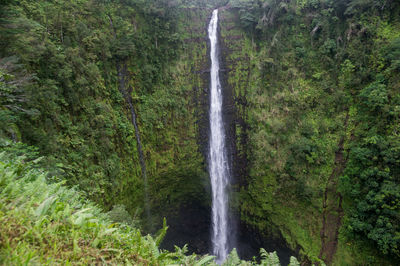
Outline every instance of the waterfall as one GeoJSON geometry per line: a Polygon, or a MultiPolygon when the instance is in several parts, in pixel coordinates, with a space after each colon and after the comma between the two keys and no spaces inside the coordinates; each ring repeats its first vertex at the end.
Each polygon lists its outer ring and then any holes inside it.
{"type": "Polygon", "coordinates": [[[210,71],[211,81],[211,88],[210,109],[209,113],[210,119],[209,163],[209,171],[212,188],[212,243],[213,253],[216,257],[216,262],[219,264],[223,263],[227,256],[229,251],[229,241],[228,234],[229,230],[228,213],[228,193],[227,188],[229,184],[229,169],[226,151],[224,126],[222,118],[222,94],[219,76],[218,41],[217,37],[218,17],[218,10],[214,9],[208,29],[208,33],[211,45],[210,57],[211,59],[211,67],[210,71]]]}

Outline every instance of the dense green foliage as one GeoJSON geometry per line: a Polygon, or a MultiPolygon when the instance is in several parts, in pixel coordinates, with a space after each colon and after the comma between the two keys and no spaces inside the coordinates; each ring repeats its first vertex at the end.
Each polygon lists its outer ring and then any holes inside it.
{"type": "MultiPolygon", "coordinates": [[[[153,229],[163,216],[175,215],[180,207],[192,204],[209,205],[208,187],[204,151],[207,105],[207,57],[206,26],[212,7],[221,6],[221,41],[227,89],[234,97],[228,112],[235,112],[234,125],[238,156],[246,161],[234,200],[243,223],[256,228],[265,236],[283,237],[294,250],[298,250],[304,262],[326,262],[334,264],[397,264],[400,259],[400,122],[400,4],[393,0],[140,0],[64,0],[50,1],[9,0],[0,2],[0,148],[15,156],[25,156],[12,163],[2,163],[1,212],[2,228],[0,261],[23,263],[20,259],[49,264],[66,260],[84,263],[104,262],[119,263],[132,260],[136,263],[195,263],[196,256],[183,256],[184,248],[173,253],[159,252],[154,238],[141,236],[137,228],[153,229]],[[136,137],[140,136],[149,182],[147,200],[136,137]],[[17,248],[12,227],[27,229],[27,240],[17,248]],[[151,206],[152,221],[143,221],[143,210],[146,202],[151,206]],[[70,190],[58,183],[47,185],[44,177],[55,183],[53,176],[75,190],[70,190]],[[108,215],[103,214],[91,203],[83,203],[86,197],[96,202],[108,215]],[[128,224],[120,227],[108,222],[106,215],[116,222],[128,224]],[[136,115],[137,132],[131,121],[132,109],[136,115]],[[48,235],[49,242],[39,240],[37,234],[48,235]],[[52,245],[65,240],[65,246],[52,245]],[[71,196],[78,190],[83,195],[71,196]],[[29,190],[38,185],[38,192],[29,190]]],[[[228,261],[233,265],[246,264],[233,252],[228,261]]],[[[276,256],[263,252],[266,265],[273,265],[276,256]]]]}
{"type": "MultiPolygon", "coordinates": [[[[30,84],[21,88],[29,97],[24,105],[36,111],[35,115],[25,116],[17,123],[22,140],[36,145],[49,159],[49,164],[61,163],[70,184],[78,184],[90,194],[102,200],[102,204],[109,205],[111,200],[109,196],[117,191],[124,191],[123,187],[130,187],[122,196],[130,193],[132,202],[138,202],[141,198],[138,188],[141,182],[135,170],[138,164],[131,160],[122,158],[137,154],[134,142],[129,141],[131,127],[124,111],[124,104],[116,86],[115,61],[135,47],[154,53],[150,45],[156,36],[144,33],[145,29],[134,32],[134,28],[127,25],[128,21],[137,17],[133,24],[143,16],[130,5],[120,9],[120,3],[110,4],[93,1],[61,1],[56,2],[40,1],[20,1],[14,4],[11,0],[11,4],[2,7],[1,46],[3,64],[19,64],[28,73],[34,76],[30,84]],[[110,25],[111,17],[115,26],[120,32],[121,37],[115,40],[110,25]],[[10,62],[10,55],[14,56],[15,63],[10,62]],[[134,33],[137,37],[131,38],[134,33]]],[[[141,69],[137,75],[142,87],[149,90],[151,81],[161,80],[161,63],[153,60],[159,57],[166,58],[173,55],[160,51],[159,55],[143,53],[136,67],[141,69]]],[[[164,34],[162,29],[157,34],[164,34]]]]}
{"type": "MultiPolygon", "coordinates": [[[[214,265],[212,256],[185,255],[188,247],[176,248],[175,252],[162,251],[158,247],[166,233],[167,227],[164,220],[164,226],[155,238],[149,235],[142,236],[139,230],[126,223],[133,219],[121,219],[118,224],[111,222],[130,215],[120,207],[107,215],[91,202],[84,199],[83,194],[65,186],[65,182],[57,183],[52,179],[50,185],[46,179],[47,173],[42,170],[39,165],[41,158],[35,158],[36,154],[27,147],[15,146],[13,151],[0,153],[0,264],[25,265],[37,264],[46,265],[84,265],[91,264],[114,265],[120,264],[133,265],[214,265]]],[[[279,260],[276,253],[268,253],[261,249],[262,260],[260,265],[279,265],[279,260]]],[[[224,265],[257,265],[259,264],[241,261],[234,250],[224,265]]],[[[300,265],[295,258],[291,258],[291,266],[300,265]]]]}
{"type": "Polygon", "coordinates": [[[399,123],[399,75],[400,7],[397,1],[379,1],[369,0],[339,1],[321,0],[283,1],[231,0],[233,10],[225,14],[226,18],[222,23],[230,23],[222,33],[231,58],[227,62],[233,64],[228,82],[236,92],[238,113],[246,120],[249,147],[243,146],[250,162],[248,185],[242,188],[241,199],[242,219],[264,230],[275,225],[293,246],[300,245],[308,258],[317,261],[324,247],[319,236],[327,230],[339,230],[339,227],[323,227],[323,213],[334,205],[337,209],[336,216],[340,218],[345,212],[339,238],[337,263],[378,263],[378,257],[384,257],[392,262],[400,260],[399,253],[400,236],[399,123]],[[238,34],[238,26],[247,33],[237,42],[232,36],[238,34]]]}
{"type": "MultiPolygon", "coordinates": [[[[25,157],[17,157],[2,153],[0,167],[0,263],[4,264],[23,265],[39,263],[49,265],[70,263],[75,264],[91,264],[96,263],[111,264],[126,263],[131,265],[136,264],[166,264],[177,263],[196,264],[196,256],[186,257],[184,253],[185,249],[177,249],[176,253],[168,253],[161,251],[157,247],[168,227],[164,227],[158,237],[153,239],[150,235],[143,237],[139,230],[123,224],[119,225],[111,223],[108,217],[97,207],[92,203],[84,200],[81,194],[73,189],[68,189],[61,183],[46,184],[46,173],[38,169],[33,168],[37,161],[27,161],[25,157]]],[[[202,261],[211,261],[213,257],[203,257],[202,261]]]]}
{"type": "MultiPolygon", "coordinates": [[[[129,91],[137,117],[149,179],[158,187],[156,177],[171,172],[189,173],[195,183],[205,178],[201,159],[197,151],[195,121],[190,103],[191,99],[191,85],[183,78],[177,81],[176,76],[186,77],[180,65],[175,66],[185,48],[182,40],[187,36],[179,23],[186,15],[179,10],[195,4],[195,1],[172,2],[160,1],[107,1],[86,0],[82,1],[11,1],[1,2],[0,15],[0,63],[1,105],[0,114],[2,139],[21,141],[37,146],[41,154],[46,156],[47,169],[58,167],[57,175],[62,175],[69,185],[77,185],[107,210],[116,204],[124,204],[131,214],[141,213],[144,199],[143,179],[140,169],[139,154],[129,110],[120,89],[121,75],[125,83],[124,91],[129,91]],[[182,164],[180,158],[186,158],[191,164],[182,164]],[[198,179],[193,173],[200,175],[198,179]]],[[[153,198],[154,204],[159,204],[158,198],[153,198]]]]}

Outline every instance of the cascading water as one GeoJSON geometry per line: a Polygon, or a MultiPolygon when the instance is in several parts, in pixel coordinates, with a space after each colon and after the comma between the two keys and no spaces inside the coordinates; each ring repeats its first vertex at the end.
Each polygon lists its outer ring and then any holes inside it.
{"type": "Polygon", "coordinates": [[[213,253],[216,257],[216,263],[221,264],[226,258],[229,251],[229,239],[228,234],[229,230],[228,213],[228,193],[227,188],[229,184],[229,170],[225,144],[225,136],[222,115],[222,94],[219,76],[218,41],[217,37],[218,15],[217,8],[213,13],[208,29],[208,33],[211,45],[210,58],[211,56],[211,83],[210,124],[209,160],[209,170],[212,188],[212,243],[213,253]]]}

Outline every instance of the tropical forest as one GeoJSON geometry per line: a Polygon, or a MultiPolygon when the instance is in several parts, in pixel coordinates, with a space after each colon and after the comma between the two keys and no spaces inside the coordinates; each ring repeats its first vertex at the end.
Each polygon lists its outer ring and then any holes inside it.
{"type": "Polygon", "coordinates": [[[400,1],[396,0],[0,0],[0,265],[240,265],[293,266],[400,265],[400,1]]]}

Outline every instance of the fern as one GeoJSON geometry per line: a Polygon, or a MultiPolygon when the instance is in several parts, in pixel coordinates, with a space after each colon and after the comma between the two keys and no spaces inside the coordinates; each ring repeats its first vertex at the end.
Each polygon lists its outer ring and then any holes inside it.
{"type": "MultiPolygon", "coordinates": [[[[85,200],[77,190],[65,187],[63,182],[48,184],[46,180],[46,173],[32,167],[32,163],[23,162],[22,157],[14,158],[12,163],[4,153],[0,153],[0,238],[4,244],[0,245],[0,264],[11,264],[15,265],[38,264],[50,265],[65,264],[119,264],[134,265],[138,264],[157,265],[215,265],[214,256],[205,255],[199,256],[195,254],[187,255],[188,249],[187,244],[181,248],[176,247],[174,252],[160,250],[159,246],[166,234],[168,227],[164,218],[163,226],[155,237],[148,235],[143,237],[138,229],[122,224],[111,223],[108,216],[91,202],[85,200]]],[[[248,262],[241,260],[234,248],[223,265],[255,265],[255,263],[248,262]]],[[[262,261],[260,265],[279,265],[279,260],[276,253],[271,253],[261,250],[262,261]]],[[[291,262],[293,266],[298,265],[297,260],[293,258],[291,262]]]]}

